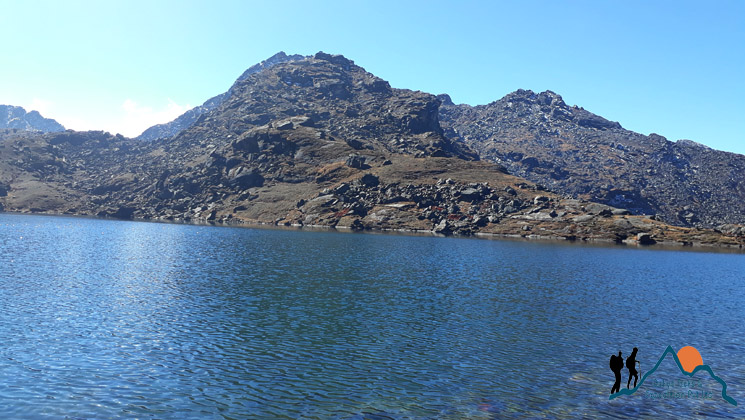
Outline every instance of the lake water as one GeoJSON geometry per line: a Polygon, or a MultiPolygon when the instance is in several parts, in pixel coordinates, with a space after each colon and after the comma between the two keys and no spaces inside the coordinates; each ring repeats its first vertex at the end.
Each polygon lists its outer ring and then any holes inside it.
{"type": "MultiPolygon", "coordinates": [[[[0,418],[311,419],[454,419],[639,417],[643,418],[711,416],[745,418],[745,280],[745,254],[649,250],[532,242],[211,227],[0,214],[0,418]],[[641,392],[656,389],[645,384],[636,394],[607,400],[614,377],[608,366],[609,355],[638,346],[642,372],[652,367],[668,345],[696,347],[739,404],[736,408],[720,398],[721,387],[704,374],[701,386],[713,392],[713,398],[649,398],[641,392]]],[[[655,376],[666,381],[684,378],[669,362],[655,376]]]]}

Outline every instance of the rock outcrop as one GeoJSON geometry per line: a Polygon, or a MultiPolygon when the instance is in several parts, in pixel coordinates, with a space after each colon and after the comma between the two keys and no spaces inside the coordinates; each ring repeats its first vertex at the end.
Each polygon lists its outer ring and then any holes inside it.
{"type": "Polygon", "coordinates": [[[453,141],[462,141],[484,158],[505,166],[509,172],[545,186],[553,191],[626,209],[635,214],[654,215],[670,224],[682,226],[713,227],[726,223],[745,224],[745,156],[714,150],[688,140],[672,142],[656,134],[647,136],[623,129],[619,123],[610,121],[576,106],[567,106],[559,95],[549,91],[538,93],[526,90],[518,90],[497,101],[482,106],[455,105],[447,97],[440,109],[440,119],[447,137],[453,141]]]}

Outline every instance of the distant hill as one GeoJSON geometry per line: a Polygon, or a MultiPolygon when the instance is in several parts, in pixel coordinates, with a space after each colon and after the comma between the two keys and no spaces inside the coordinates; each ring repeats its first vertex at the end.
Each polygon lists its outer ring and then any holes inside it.
{"type": "Polygon", "coordinates": [[[475,106],[453,104],[447,95],[439,96],[443,103],[439,110],[439,116],[446,135],[451,141],[462,142],[478,153],[480,157],[503,165],[511,173],[542,185],[555,192],[630,210],[634,214],[656,215],[662,220],[674,225],[708,227],[745,222],[745,156],[711,149],[689,140],[672,142],[656,134],[644,135],[624,129],[621,125],[576,106],[567,106],[559,95],[549,91],[538,93],[527,90],[518,90],[490,104],[475,106]]]}
{"type": "Polygon", "coordinates": [[[48,132],[58,132],[66,130],[63,126],[56,121],[52,119],[42,117],[39,112],[34,110],[27,112],[22,106],[0,105],[0,129],[7,128],[27,131],[48,132]]]}

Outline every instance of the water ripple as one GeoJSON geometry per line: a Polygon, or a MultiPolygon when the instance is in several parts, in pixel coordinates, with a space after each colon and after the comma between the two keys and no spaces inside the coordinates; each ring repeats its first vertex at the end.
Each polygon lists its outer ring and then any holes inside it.
{"type": "Polygon", "coordinates": [[[741,255],[640,251],[623,249],[438,238],[218,228],[0,214],[0,418],[341,419],[359,419],[644,418],[703,415],[722,418],[742,417],[716,401],[651,401],[641,398],[606,401],[612,378],[606,362],[609,354],[639,346],[649,364],[665,346],[695,345],[728,384],[734,398],[745,402],[745,369],[738,359],[742,345],[745,261],[741,255]]]}

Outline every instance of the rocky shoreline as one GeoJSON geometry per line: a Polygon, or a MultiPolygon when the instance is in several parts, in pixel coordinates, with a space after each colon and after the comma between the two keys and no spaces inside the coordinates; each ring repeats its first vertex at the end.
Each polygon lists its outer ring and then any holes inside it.
{"type": "Polygon", "coordinates": [[[0,214],[47,217],[64,217],[74,219],[89,219],[96,220],[167,224],[235,228],[282,230],[318,232],[327,232],[365,234],[380,234],[448,238],[518,241],[520,242],[574,245],[603,246],[657,250],[729,253],[745,253],[745,243],[723,242],[684,242],[660,240],[650,243],[642,243],[633,238],[621,241],[611,238],[596,237],[586,238],[568,238],[564,236],[529,234],[507,234],[483,232],[478,232],[471,234],[444,234],[428,230],[423,230],[403,228],[382,228],[356,229],[349,226],[310,225],[296,224],[282,224],[234,219],[225,221],[219,220],[191,219],[187,221],[183,220],[156,219],[146,218],[121,219],[113,217],[64,213],[9,211],[0,211],[0,214]]]}

